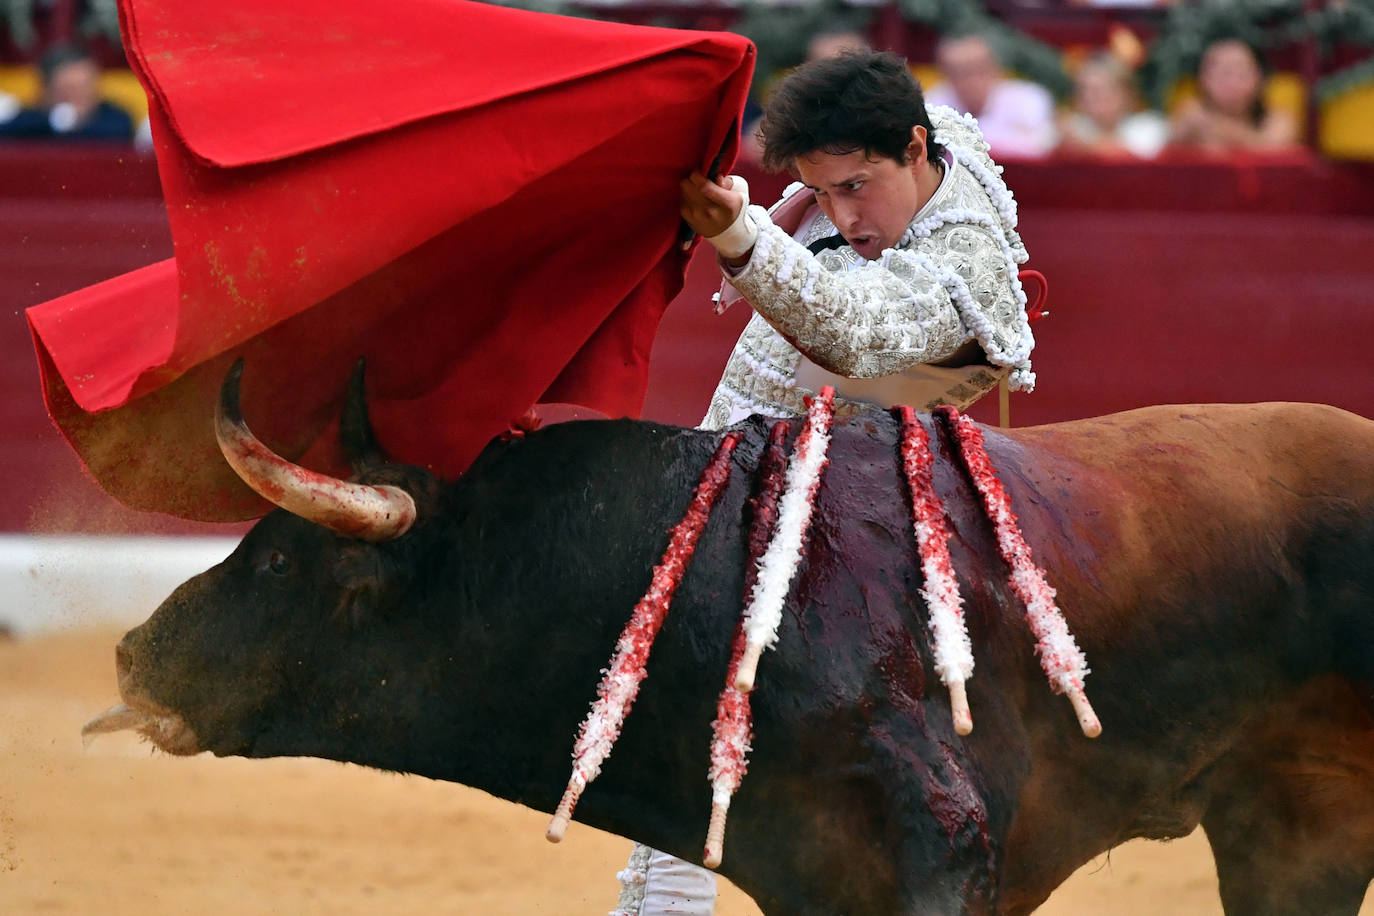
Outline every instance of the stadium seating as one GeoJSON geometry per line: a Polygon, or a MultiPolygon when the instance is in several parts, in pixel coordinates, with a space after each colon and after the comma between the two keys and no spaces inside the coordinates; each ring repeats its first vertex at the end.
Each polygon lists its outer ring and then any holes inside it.
{"type": "MultiPolygon", "coordinates": [[[[135,124],[140,124],[147,115],[148,103],[144,90],[131,70],[115,68],[101,72],[100,87],[102,96],[127,111],[135,124]]],[[[0,91],[16,97],[24,105],[36,103],[41,93],[41,84],[37,69],[31,66],[20,65],[0,66],[0,91]]]]}

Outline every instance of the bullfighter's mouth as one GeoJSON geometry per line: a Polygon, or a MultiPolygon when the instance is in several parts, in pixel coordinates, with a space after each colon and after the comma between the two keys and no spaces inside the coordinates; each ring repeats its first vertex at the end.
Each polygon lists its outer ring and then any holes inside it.
{"type": "Polygon", "coordinates": [[[127,730],[134,730],[161,750],[170,754],[184,756],[196,754],[202,750],[194,732],[180,715],[138,698],[125,697],[131,702],[114,706],[87,722],[82,729],[83,742],[89,743],[98,734],[127,730]]]}

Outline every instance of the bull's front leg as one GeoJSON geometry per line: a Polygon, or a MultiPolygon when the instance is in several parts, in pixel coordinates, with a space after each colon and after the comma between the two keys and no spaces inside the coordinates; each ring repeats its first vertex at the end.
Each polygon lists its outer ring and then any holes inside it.
{"type": "MultiPolygon", "coordinates": [[[[869,914],[948,914],[988,912],[999,851],[974,779],[957,755],[953,733],[928,736],[895,716],[873,717],[848,709],[824,716],[824,722],[794,732],[811,736],[801,745],[771,759],[765,753],[740,790],[727,831],[723,872],[749,893],[768,916],[865,916],[869,914]]],[[[757,740],[761,748],[771,747],[766,733],[757,740]]]]}
{"type": "MultiPolygon", "coordinates": [[[[998,849],[978,781],[957,749],[961,741],[948,729],[925,730],[922,715],[892,714],[866,723],[855,739],[862,751],[856,755],[852,751],[824,780],[838,792],[829,804],[819,809],[816,818],[819,846],[831,869],[843,872],[846,892],[815,913],[889,913],[904,916],[928,916],[991,912],[998,849]]],[[[942,707],[944,725],[950,721],[948,707],[942,707]]]]}
{"type": "Polygon", "coordinates": [[[1220,896],[1227,916],[1354,916],[1359,913],[1371,878],[1370,864],[1352,855],[1361,844],[1362,827],[1352,831],[1349,822],[1321,825],[1307,823],[1279,796],[1241,791],[1212,809],[1203,822],[1216,861],[1220,896]]]}
{"type": "MultiPolygon", "coordinates": [[[[953,735],[930,734],[907,720],[892,728],[874,727],[869,741],[882,783],[892,788],[891,801],[880,836],[892,837],[897,858],[897,884],[891,912],[911,916],[963,913],[987,913],[993,910],[994,873],[1000,851],[992,832],[987,803],[966,759],[957,751],[961,740],[953,735]]],[[[948,719],[948,709],[939,710],[948,719]]]]}
{"type": "Polygon", "coordinates": [[[1266,916],[1309,914],[1352,916],[1359,912],[1374,873],[1374,729],[1363,697],[1346,682],[1329,678],[1314,681],[1289,702],[1276,706],[1216,768],[1211,783],[1215,790],[1201,821],[1216,859],[1221,899],[1227,913],[1266,916]]]}

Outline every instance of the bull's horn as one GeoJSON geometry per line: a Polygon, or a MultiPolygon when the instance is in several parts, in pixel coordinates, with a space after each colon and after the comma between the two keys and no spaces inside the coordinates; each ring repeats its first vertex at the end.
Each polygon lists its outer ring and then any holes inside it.
{"type": "Polygon", "coordinates": [[[216,435],[220,448],[229,464],[246,483],[270,502],[294,514],[345,535],[372,542],[386,541],[404,534],[416,520],[416,506],[412,497],[402,489],[388,485],[369,485],[345,481],[305,469],[273,453],[250,432],[241,415],[239,391],[243,362],[240,358],[230,369],[224,381],[216,413],[216,435]]]}
{"type": "Polygon", "coordinates": [[[368,414],[364,382],[365,360],[360,357],[357,361],[348,383],[343,410],[340,421],[340,437],[347,459],[356,475],[386,464],[386,456],[375,437],[368,414]]]}

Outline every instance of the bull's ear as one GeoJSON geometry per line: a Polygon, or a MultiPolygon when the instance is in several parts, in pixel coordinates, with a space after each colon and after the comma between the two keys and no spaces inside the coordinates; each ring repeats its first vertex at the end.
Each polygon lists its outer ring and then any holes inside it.
{"type": "Polygon", "coordinates": [[[388,458],[379,445],[371,425],[366,402],[365,383],[365,360],[360,357],[356,363],[348,384],[340,425],[340,434],[343,451],[355,474],[360,475],[387,463],[388,458]]]}

